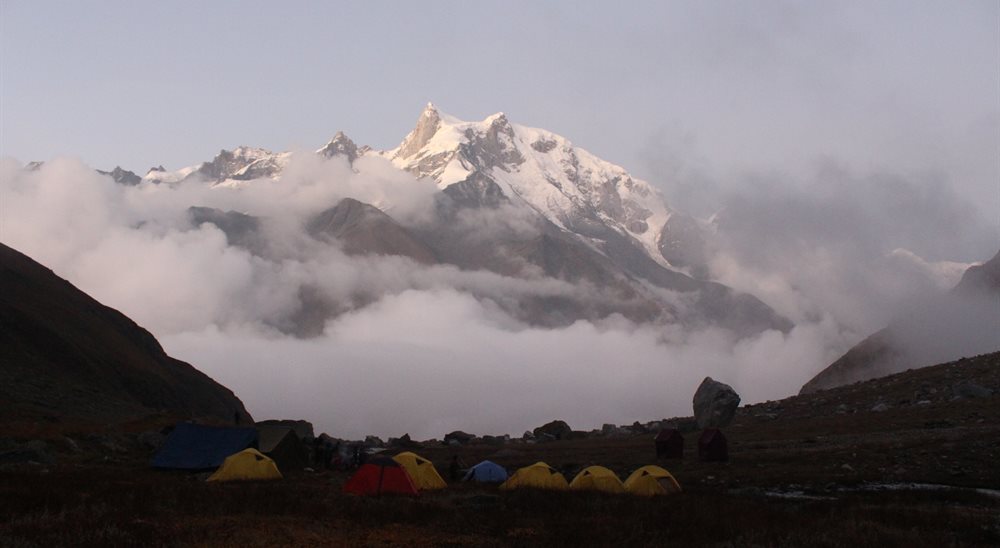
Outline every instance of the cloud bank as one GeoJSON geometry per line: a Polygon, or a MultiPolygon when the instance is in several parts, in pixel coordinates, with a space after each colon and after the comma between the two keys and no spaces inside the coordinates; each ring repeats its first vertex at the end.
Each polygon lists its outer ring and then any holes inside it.
{"type": "MultiPolygon", "coordinates": [[[[363,158],[352,167],[342,160],[296,153],[280,181],[256,180],[234,187],[212,187],[202,182],[124,187],[73,159],[56,159],[31,172],[10,160],[0,161],[0,239],[41,262],[99,300],[126,313],[157,336],[167,350],[236,391],[256,418],[305,418],[333,436],[356,438],[365,435],[439,437],[455,428],[485,434],[517,433],[558,417],[581,429],[690,414],[693,390],[707,374],[732,384],[748,402],[787,396],[864,335],[877,304],[918,287],[934,287],[929,268],[915,268],[911,278],[887,281],[900,272],[891,262],[870,264],[883,244],[945,254],[944,242],[966,239],[966,233],[939,236],[938,243],[894,238],[895,220],[914,203],[926,205],[927,237],[962,205],[945,190],[930,194],[889,192],[866,209],[833,191],[819,196],[789,195],[770,188],[728,198],[711,268],[722,282],[753,292],[798,322],[789,334],[770,331],[743,340],[720,328],[689,330],[672,325],[637,325],[617,316],[555,328],[532,327],[512,318],[505,304],[529,296],[590,295],[596,289],[540,277],[512,278],[485,271],[463,271],[447,265],[424,266],[400,257],[356,257],[304,235],[305,219],[349,196],[376,205],[403,223],[418,224],[428,216],[437,189],[375,158],[363,158]],[[192,226],[187,210],[191,205],[237,211],[263,218],[269,252],[261,256],[228,244],[225,234],[213,225],[192,226]],[[297,338],[280,328],[307,308],[311,294],[336,304],[338,313],[315,338],[297,338]],[[841,251],[843,242],[871,238],[881,230],[891,232],[856,255],[841,251]],[[869,221],[881,208],[895,200],[905,201],[881,226],[869,221]]],[[[529,230],[523,219],[461,219],[486,242],[491,231],[529,230]]],[[[921,225],[903,219],[902,235],[921,225]]],[[[856,177],[858,188],[872,181],[856,177]]]]}

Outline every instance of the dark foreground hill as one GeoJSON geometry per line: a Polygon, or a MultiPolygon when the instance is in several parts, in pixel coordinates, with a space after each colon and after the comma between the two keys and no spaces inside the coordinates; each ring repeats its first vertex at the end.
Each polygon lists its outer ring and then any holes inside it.
{"type": "MultiPolygon", "coordinates": [[[[622,477],[642,465],[657,463],[672,471],[685,491],[678,495],[651,499],[577,492],[509,492],[451,481],[445,490],[410,498],[365,498],[341,493],[350,472],[322,470],[289,475],[284,481],[214,484],[190,475],[149,470],[149,450],[100,454],[60,452],[57,464],[0,467],[0,545],[29,546],[80,545],[471,546],[1000,546],[1000,388],[1000,352],[809,394],[740,408],[726,432],[731,458],[726,464],[697,461],[697,432],[686,431],[684,459],[656,461],[651,431],[538,443],[474,442],[456,447],[430,441],[409,449],[431,460],[446,479],[453,456],[468,466],[487,458],[510,469],[543,460],[570,477],[584,466],[601,463],[622,477]]],[[[683,427],[691,418],[665,420],[683,427]]]]}
{"type": "Polygon", "coordinates": [[[22,428],[60,431],[103,428],[157,414],[229,423],[251,421],[242,403],[233,393],[187,363],[169,357],[151,334],[121,313],[98,302],[32,259],[0,243],[0,402],[1,431],[10,432],[22,428]]]}

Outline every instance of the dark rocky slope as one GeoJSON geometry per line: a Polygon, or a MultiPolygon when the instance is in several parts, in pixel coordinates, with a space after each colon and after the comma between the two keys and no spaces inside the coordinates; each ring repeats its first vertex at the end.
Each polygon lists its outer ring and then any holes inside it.
{"type": "Polygon", "coordinates": [[[32,259],[0,243],[0,403],[0,422],[13,429],[16,423],[42,422],[78,426],[109,426],[157,414],[225,423],[252,423],[251,418],[241,402],[233,393],[187,363],[169,357],[151,334],[121,313],[98,302],[32,259]]]}

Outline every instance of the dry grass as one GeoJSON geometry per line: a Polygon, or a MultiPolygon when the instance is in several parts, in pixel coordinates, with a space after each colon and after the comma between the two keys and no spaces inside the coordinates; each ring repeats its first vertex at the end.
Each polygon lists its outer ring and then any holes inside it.
{"type": "Polygon", "coordinates": [[[341,494],[344,475],[311,474],[271,483],[208,484],[184,474],[106,467],[76,467],[49,471],[0,472],[0,546],[244,545],[414,545],[421,546],[472,545],[576,546],[587,545],[728,545],[899,546],[1000,544],[1000,506],[995,499],[968,493],[899,492],[843,495],[834,500],[782,500],[712,488],[693,488],[679,496],[650,499],[569,492],[504,491],[465,485],[417,498],[364,498],[341,494]]]}
{"type": "MultiPolygon", "coordinates": [[[[948,391],[951,382],[968,378],[995,390],[1000,389],[1000,354],[740,410],[728,429],[731,461],[725,464],[696,462],[693,434],[689,434],[683,462],[662,461],[686,490],[679,496],[651,499],[580,493],[510,492],[464,484],[418,498],[361,498],[342,494],[346,473],[301,474],[273,483],[208,484],[191,475],[148,470],[148,454],[137,447],[102,455],[102,439],[76,438],[83,451],[70,454],[55,434],[50,445],[58,453],[59,466],[0,470],[0,546],[441,546],[840,546],[1000,546],[1000,499],[968,491],[855,492],[849,487],[869,482],[913,482],[1000,489],[1000,397],[954,400],[948,391]],[[930,384],[941,388],[930,404],[917,405],[913,395],[930,384]],[[772,491],[800,491],[813,498],[787,499],[768,495],[772,491]],[[881,414],[869,411],[876,400],[893,406],[881,414]]],[[[571,474],[589,464],[603,464],[622,476],[655,460],[651,434],[620,438],[593,438],[535,444],[448,446],[432,445],[416,451],[445,471],[453,454],[470,465],[486,457],[512,469],[541,459],[571,474]]],[[[136,432],[159,425],[159,417],[137,421],[124,430],[136,432]]],[[[8,437],[26,439],[26,433],[8,432],[8,437]]]]}

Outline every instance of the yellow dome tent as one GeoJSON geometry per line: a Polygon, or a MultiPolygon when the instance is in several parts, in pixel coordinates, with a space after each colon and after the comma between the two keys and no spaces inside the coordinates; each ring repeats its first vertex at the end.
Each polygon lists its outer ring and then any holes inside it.
{"type": "Polygon", "coordinates": [[[609,493],[624,493],[625,489],[621,481],[614,472],[602,466],[591,466],[579,472],[569,485],[569,488],[575,490],[584,490],[599,491],[609,493]]]}
{"type": "Polygon", "coordinates": [[[412,452],[403,452],[393,457],[393,459],[402,466],[410,476],[414,484],[418,490],[429,490],[442,489],[446,487],[446,483],[430,461],[412,452]]]}
{"type": "Polygon", "coordinates": [[[648,465],[640,468],[632,473],[624,483],[625,491],[631,494],[646,496],[674,494],[681,492],[681,487],[673,476],[666,470],[658,466],[652,465],[648,465]]]}
{"type": "Polygon", "coordinates": [[[519,469],[503,483],[498,487],[502,490],[508,490],[522,488],[532,488],[556,490],[564,490],[568,488],[567,482],[563,475],[553,468],[543,462],[538,462],[532,465],[519,469]]]}
{"type": "Polygon", "coordinates": [[[282,479],[282,476],[273,460],[252,448],[248,448],[227,457],[217,471],[209,477],[207,481],[259,480],[282,479]]]}

